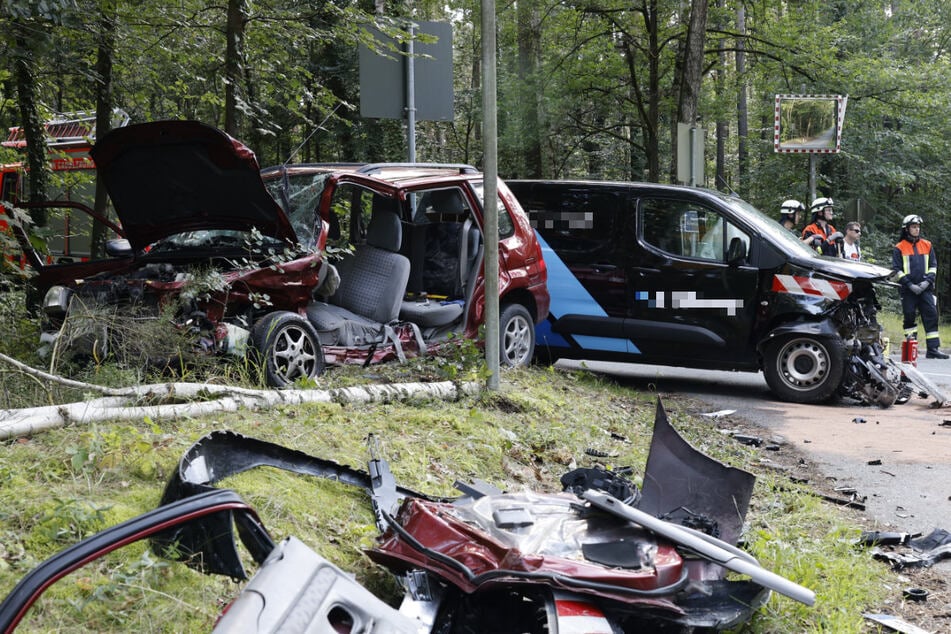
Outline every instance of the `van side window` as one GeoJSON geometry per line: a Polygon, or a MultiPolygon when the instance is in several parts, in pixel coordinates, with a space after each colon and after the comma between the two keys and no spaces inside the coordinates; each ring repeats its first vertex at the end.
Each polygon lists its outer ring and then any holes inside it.
{"type": "Polygon", "coordinates": [[[658,199],[643,199],[640,204],[639,213],[643,241],[665,252],[676,256],[722,262],[740,256],[744,258],[749,256],[750,237],[717,212],[692,202],[658,199]]]}
{"type": "Polygon", "coordinates": [[[612,262],[614,245],[620,228],[614,224],[625,208],[625,199],[623,195],[610,191],[593,191],[580,187],[576,188],[557,188],[551,191],[543,190],[528,193],[519,197],[519,202],[528,214],[531,224],[568,265],[588,266],[598,263],[612,262]]]}

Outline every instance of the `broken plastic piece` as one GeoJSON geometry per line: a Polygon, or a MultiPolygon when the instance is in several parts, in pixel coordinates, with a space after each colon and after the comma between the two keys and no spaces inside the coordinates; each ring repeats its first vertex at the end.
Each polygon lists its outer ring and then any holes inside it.
{"type": "Polygon", "coordinates": [[[910,533],[898,532],[869,531],[862,533],[859,539],[858,544],[866,546],[881,545],[903,545],[908,543],[913,536],[910,533]]]}
{"type": "Polygon", "coordinates": [[[884,614],[875,614],[867,613],[863,615],[865,618],[884,626],[894,631],[904,634],[931,634],[930,632],[907,622],[897,616],[884,614]]]}
{"type": "Polygon", "coordinates": [[[732,437],[739,442],[745,445],[754,446],[758,446],[762,445],[763,441],[762,439],[756,436],[747,435],[743,434],[736,434],[732,437]]]}
{"type": "Polygon", "coordinates": [[[737,410],[733,409],[725,409],[713,412],[705,413],[700,414],[703,416],[711,418],[716,419],[734,414],[737,410]]]}
{"type": "Polygon", "coordinates": [[[925,601],[929,595],[928,591],[920,588],[908,588],[903,591],[903,595],[906,599],[918,602],[925,601]]]}
{"type": "Polygon", "coordinates": [[[530,526],[534,523],[531,513],[524,507],[513,506],[500,508],[494,510],[492,515],[496,525],[500,528],[505,529],[512,529],[530,526]]]}

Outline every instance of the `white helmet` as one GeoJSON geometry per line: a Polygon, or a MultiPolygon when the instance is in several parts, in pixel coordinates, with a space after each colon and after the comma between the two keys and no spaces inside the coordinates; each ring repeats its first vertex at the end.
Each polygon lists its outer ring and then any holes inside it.
{"type": "Polygon", "coordinates": [[[906,216],[905,216],[902,222],[902,228],[907,228],[911,224],[916,224],[921,225],[923,221],[919,215],[915,214],[911,214],[906,216]]]}
{"type": "Polygon", "coordinates": [[[827,197],[822,197],[814,199],[809,209],[814,213],[821,211],[828,207],[834,207],[834,203],[832,199],[827,197]]]}
{"type": "Polygon", "coordinates": [[[780,213],[783,215],[794,216],[796,212],[805,212],[805,206],[800,201],[793,199],[789,199],[782,202],[780,213]]]}

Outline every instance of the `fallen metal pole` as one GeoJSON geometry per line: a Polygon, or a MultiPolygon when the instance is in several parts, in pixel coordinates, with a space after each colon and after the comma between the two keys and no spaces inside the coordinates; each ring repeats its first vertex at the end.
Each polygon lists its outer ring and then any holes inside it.
{"type": "Polygon", "coordinates": [[[596,507],[611,514],[635,523],[690,550],[700,556],[729,570],[747,575],[758,584],[812,607],[816,601],[814,592],[760,566],[754,559],[742,557],[728,544],[721,542],[722,546],[715,543],[720,540],[691,531],[634,508],[603,492],[588,489],[582,497],[596,507]]]}

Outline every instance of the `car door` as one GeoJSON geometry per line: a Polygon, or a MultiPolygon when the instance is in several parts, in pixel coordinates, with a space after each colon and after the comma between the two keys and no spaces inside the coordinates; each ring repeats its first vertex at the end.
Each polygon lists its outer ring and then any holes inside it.
{"type": "Polygon", "coordinates": [[[536,328],[540,346],[572,350],[572,356],[637,353],[623,329],[628,313],[628,287],[625,269],[619,265],[629,247],[620,241],[619,231],[623,218],[633,212],[624,188],[576,183],[555,184],[551,183],[528,184],[520,183],[514,191],[538,233],[548,271],[548,286],[551,297],[549,320],[536,328]]]}
{"type": "Polygon", "coordinates": [[[629,250],[625,267],[630,286],[631,305],[626,331],[647,362],[652,359],[668,363],[715,367],[734,367],[748,363],[755,365],[755,357],[752,353],[751,333],[757,308],[758,269],[749,263],[753,235],[734,221],[727,211],[707,202],[692,199],[649,195],[640,198],[637,204],[636,227],[626,226],[625,239],[637,243],[629,250]]]}

